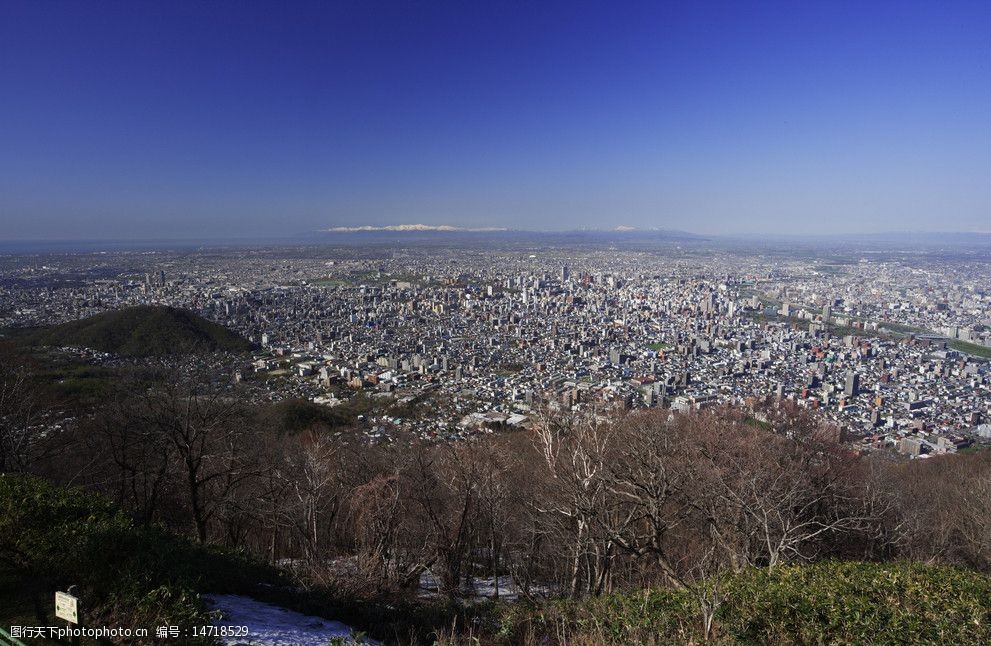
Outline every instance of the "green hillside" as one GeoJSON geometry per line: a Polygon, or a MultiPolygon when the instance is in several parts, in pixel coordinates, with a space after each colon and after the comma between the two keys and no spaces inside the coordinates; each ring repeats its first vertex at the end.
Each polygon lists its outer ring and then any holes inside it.
{"type": "Polygon", "coordinates": [[[163,306],[138,306],[100,314],[87,318],[44,329],[33,334],[31,340],[35,344],[57,346],[80,346],[127,356],[160,356],[222,351],[236,352],[249,350],[252,346],[247,340],[224,327],[186,310],[163,306]]]}

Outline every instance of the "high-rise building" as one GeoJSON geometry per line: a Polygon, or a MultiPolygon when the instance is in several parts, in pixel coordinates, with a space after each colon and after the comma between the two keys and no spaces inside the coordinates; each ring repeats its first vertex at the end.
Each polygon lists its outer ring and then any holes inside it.
{"type": "Polygon", "coordinates": [[[860,378],[858,373],[853,372],[849,372],[846,377],[845,387],[844,392],[847,397],[853,397],[857,395],[860,389],[860,378]]]}

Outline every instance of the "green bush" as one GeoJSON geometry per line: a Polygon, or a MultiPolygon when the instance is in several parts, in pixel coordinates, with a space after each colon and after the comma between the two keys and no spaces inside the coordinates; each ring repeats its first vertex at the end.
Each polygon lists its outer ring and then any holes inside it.
{"type": "MultiPolygon", "coordinates": [[[[915,563],[874,563],[827,561],[814,564],[750,570],[727,578],[722,588],[726,600],[718,611],[711,636],[716,643],[735,644],[822,644],[892,643],[905,644],[942,643],[952,644],[991,643],[991,578],[974,571],[915,563]]],[[[577,644],[646,644],[703,642],[699,602],[687,591],[661,589],[634,593],[618,593],[590,599],[551,601],[505,608],[498,633],[504,643],[515,643],[530,635],[530,640],[577,644]]]]}
{"type": "Polygon", "coordinates": [[[139,527],[107,499],[76,489],[62,488],[33,477],[7,474],[0,475],[0,557],[27,575],[49,581],[54,588],[76,585],[84,600],[88,620],[103,619],[108,626],[198,625],[209,621],[197,592],[245,592],[259,582],[279,583],[275,572],[237,553],[196,545],[156,527],[139,527]]]}
{"type": "Polygon", "coordinates": [[[950,567],[910,563],[870,563],[829,561],[805,566],[786,566],[770,570],[754,570],[732,579],[726,587],[730,600],[719,614],[721,630],[735,641],[842,643],[991,643],[991,579],[979,573],[950,567]]]}
{"type": "Polygon", "coordinates": [[[499,634],[504,642],[513,643],[537,636],[539,642],[551,637],[556,643],[593,644],[635,644],[678,643],[688,641],[695,636],[699,605],[687,592],[663,589],[652,589],[638,592],[624,592],[576,600],[554,600],[532,604],[523,602],[507,608],[501,619],[499,634]]]}
{"type": "Polygon", "coordinates": [[[39,479],[3,473],[0,477],[0,553],[15,565],[39,575],[63,574],[72,577],[81,569],[90,569],[89,563],[103,548],[103,541],[130,529],[131,521],[127,516],[116,510],[111,502],[101,497],[88,495],[76,490],[58,488],[39,479]]]}

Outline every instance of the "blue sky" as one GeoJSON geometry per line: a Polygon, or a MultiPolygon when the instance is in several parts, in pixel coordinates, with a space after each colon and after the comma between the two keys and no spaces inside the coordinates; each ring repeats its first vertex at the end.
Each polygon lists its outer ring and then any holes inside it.
{"type": "Polygon", "coordinates": [[[77,2],[0,0],[0,239],[139,238],[270,236],[344,225],[411,223],[546,229],[628,226],[682,229],[701,233],[742,232],[814,233],[901,230],[991,230],[991,2],[785,2],[330,2],[77,2]]]}

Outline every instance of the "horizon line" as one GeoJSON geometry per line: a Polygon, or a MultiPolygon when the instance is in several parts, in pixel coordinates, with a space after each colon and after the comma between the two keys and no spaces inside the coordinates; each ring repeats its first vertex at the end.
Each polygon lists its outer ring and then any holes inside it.
{"type": "Polygon", "coordinates": [[[869,231],[811,232],[806,233],[755,231],[719,233],[701,233],[682,229],[622,227],[610,228],[583,227],[571,229],[529,229],[505,227],[459,227],[448,225],[365,225],[353,227],[345,226],[303,231],[289,234],[216,235],[165,237],[148,236],[136,237],[20,238],[0,238],[0,244],[24,244],[39,243],[60,244],[83,243],[181,243],[235,241],[291,241],[302,242],[306,236],[321,236],[375,234],[462,234],[495,235],[508,233],[553,235],[558,234],[606,234],[625,235],[648,234],[679,234],[705,238],[725,239],[759,237],[786,238],[830,238],[868,236],[925,235],[971,235],[986,236],[991,235],[991,230],[914,229],[869,231]]]}

